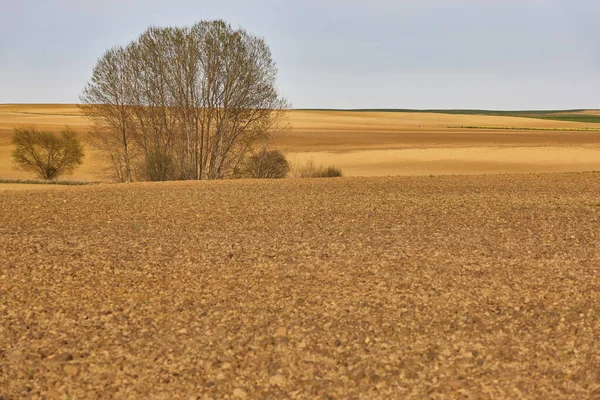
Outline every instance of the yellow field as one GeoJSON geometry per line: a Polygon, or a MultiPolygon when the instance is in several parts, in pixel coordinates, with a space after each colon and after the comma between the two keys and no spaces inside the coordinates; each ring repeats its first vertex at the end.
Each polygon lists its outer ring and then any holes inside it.
{"type": "MultiPolygon", "coordinates": [[[[579,130],[583,128],[600,129],[600,124],[544,120],[528,118],[474,115],[458,115],[427,113],[348,112],[337,111],[289,111],[288,116],[292,129],[276,140],[275,145],[285,151],[294,165],[301,165],[309,160],[325,165],[334,164],[348,176],[424,175],[530,172],[571,172],[600,170],[600,132],[579,130]],[[465,126],[524,128],[509,130],[456,128],[465,126]]],[[[10,139],[15,127],[27,125],[58,131],[68,124],[85,138],[89,123],[74,105],[0,105],[0,179],[28,179],[32,175],[14,169],[10,157],[11,150],[10,139]]],[[[90,181],[104,180],[100,172],[101,166],[93,150],[88,148],[84,164],[68,179],[90,181]]],[[[581,113],[593,114],[599,111],[585,111],[581,113]]]]}

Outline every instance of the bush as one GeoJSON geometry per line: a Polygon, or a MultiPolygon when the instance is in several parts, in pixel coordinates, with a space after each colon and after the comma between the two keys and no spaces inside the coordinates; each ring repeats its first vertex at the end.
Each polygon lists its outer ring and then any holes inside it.
{"type": "Polygon", "coordinates": [[[245,169],[245,176],[251,178],[284,178],[290,170],[290,166],[289,163],[282,152],[278,150],[274,150],[268,151],[264,148],[260,153],[252,155],[247,161],[245,169]]]}
{"type": "Polygon", "coordinates": [[[33,172],[39,177],[45,180],[49,180],[54,179],[64,174],[71,174],[76,166],[81,165],[84,154],[83,147],[75,132],[71,129],[67,127],[62,131],[60,136],[56,136],[52,132],[46,131],[39,131],[34,127],[28,128],[16,128],[13,140],[15,148],[12,154],[14,162],[23,170],[33,172]]]}
{"type": "Polygon", "coordinates": [[[295,169],[293,176],[301,178],[317,178],[338,177],[342,177],[342,170],[334,166],[325,167],[321,165],[317,167],[311,158],[306,164],[295,169]]]}
{"type": "Polygon", "coordinates": [[[172,157],[164,151],[159,149],[152,149],[146,156],[146,171],[148,180],[153,181],[166,181],[174,179],[174,169],[172,157]]]}
{"type": "Polygon", "coordinates": [[[320,177],[342,177],[342,173],[341,169],[337,168],[334,166],[330,166],[325,169],[321,171],[321,173],[320,177]]]}

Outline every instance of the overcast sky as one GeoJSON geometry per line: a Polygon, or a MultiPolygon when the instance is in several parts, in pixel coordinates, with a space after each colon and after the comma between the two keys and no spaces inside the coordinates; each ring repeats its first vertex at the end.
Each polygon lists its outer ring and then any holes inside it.
{"type": "Polygon", "coordinates": [[[600,0],[305,0],[301,1],[251,0],[0,0],[0,103],[74,103],[91,74],[94,64],[108,47],[127,44],[151,25],[190,25],[202,19],[223,19],[267,40],[278,66],[280,92],[297,108],[442,108],[533,109],[600,108],[600,0]]]}

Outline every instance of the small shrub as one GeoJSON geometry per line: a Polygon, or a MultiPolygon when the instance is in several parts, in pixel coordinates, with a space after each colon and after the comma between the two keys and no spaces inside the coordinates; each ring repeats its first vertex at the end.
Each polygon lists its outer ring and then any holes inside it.
{"type": "Polygon", "coordinates": [[[241,176],[252,178],[256,178],[260,179],[265,178],[271,179],[278,178],[285,178],[290,170],[289,163],[282,152],[278,150],[274,150],[268,151],[264,148],[262,151],[249,157],[245,169],[245,173],[241,176]]]}
{"type": "Polygon", "coordinates": [[[14,161],[21,169],[32,172],[42,179],[47,180],[52,180],[64,174],[71,174],[76,166],[81,165],[84,154],[83,147],[75,132],[71,129],[67,127],[62,131],[60,137],[48,131],[39,131],[34,127],[28,128],[16,128],[13,140],[15,148],[12,154],[14,161]]]}
{"type": "Polygon", "coordinates": [[[337,168],[334,166],[330,166],[328,167],[322,171],[321,177],[342,177],[342,173],[341,169],[337,168]]]}
{"type": "Polygon", "coordinates": [[[317,172],[317,168],[313,160],[311,159],[304,164],[304,165],[296,167],[294,171],[294,176],[300,178],[307,178],[316,177],[317,172]]]}
{"type": "Polygon", "coordinates": [[[321,165],[319,166],[315,165],[314,161],[311,159],[303,165],[295,169],[293,176],[301,178],[317,178],[338,177],[342,177],[342,170],[334,166],[325,167],[321,165]]]}

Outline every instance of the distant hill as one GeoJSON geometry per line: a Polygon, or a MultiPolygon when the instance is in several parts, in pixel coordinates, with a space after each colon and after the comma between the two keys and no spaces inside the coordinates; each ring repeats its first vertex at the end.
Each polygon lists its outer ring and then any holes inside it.
{"type": "Polygon", "coordinates": [[[587,110],[582,109],[562,110],[531,110],[509,111],[486,110],[452,109],[355,109],[297,109],[307,111],[337,111],[360,112],[375,112],[408,113],[433,113],[444,114],[467,115],[480,115],[520,117],[529,118],[586,123],[600,123],[600,113],[596,114],[586,113],[587,110]]]}

